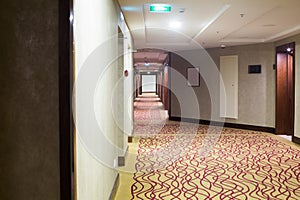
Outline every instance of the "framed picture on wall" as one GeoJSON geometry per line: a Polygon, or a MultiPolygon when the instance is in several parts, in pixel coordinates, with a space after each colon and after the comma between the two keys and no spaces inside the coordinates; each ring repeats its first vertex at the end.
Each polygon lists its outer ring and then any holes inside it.
{"type": "Polygon", "coordinates": [[[199,68],[191,67],[193,68],[187,68],[187,82],[188,86],[195,87],[201,86],[200,85],[200,72],[199,68]]]}

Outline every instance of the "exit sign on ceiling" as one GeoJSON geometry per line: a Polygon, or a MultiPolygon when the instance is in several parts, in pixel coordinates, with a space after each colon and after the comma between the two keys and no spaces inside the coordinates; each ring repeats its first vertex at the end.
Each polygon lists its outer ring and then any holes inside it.
{"type": "Polygon", "coordinates": [[[157,4],[154,4],[150,5],[150,12],[163,12],[163,13],[167,12],[171,12],[171,6],[169,5],[157,4]]]}

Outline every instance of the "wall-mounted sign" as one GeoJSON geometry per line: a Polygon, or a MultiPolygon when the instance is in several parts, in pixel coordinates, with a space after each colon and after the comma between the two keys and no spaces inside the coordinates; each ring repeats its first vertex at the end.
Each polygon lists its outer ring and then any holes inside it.
{"type": "Polygon", "coordinates": [[[257,73],[261,73],[261,65],[248,65],[248,73],[250,74],[257,73]]]}

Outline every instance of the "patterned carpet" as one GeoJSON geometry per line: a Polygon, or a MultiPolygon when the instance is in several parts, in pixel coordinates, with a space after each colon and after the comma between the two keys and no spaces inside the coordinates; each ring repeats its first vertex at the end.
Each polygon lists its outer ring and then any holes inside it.
{"type": "Polygon", "coordinates": [[[156,120],[162,120],[161,112],[158,110],[153,110],[149,109],[147,110],[136,110],[134,111],[134,115],[135,121],[146,121],[144,120],[148,121],[153,120],[151,121],[156,120]]]}
{"type": "MultiPolygon", "coordinates": [[[[185,199],[192,200],[216,199],[233,200],[250,200],[255,199],[260,200],[267,199],[271,200],[300,199],[300,147],[282,138],[268,133],[217,127],[210,127],[202,125],[165,121],[161,123],[150,123],[154,115],[145,116],[147,111],[135,107],[135,111],[145,111],[139,116],[135,114],[134,141],[130,145],[125,167],[119,169],[120,175],[120,183],[116,197],[117,200],[136,199],[144,200],[148,199],[159,200],[181,200],[185,199]]],[[[163,111],[159,109],[155,111],[163,111]]]]}
{"type": "Polygon", "coordinates": [[[140,122],[146,121],[146,124],[156,121],[160,122],[166,119],[166,115],[164,110],[163,109],[164,107],[162,103],[156,94],[148,94],[135,99],[134,106],[134,118],[135,122],[139,123],[140,122]]]}
{"type": "Polygon", "coordinates": [[[300,150],[294,146],[283,142],[271,135],[264,133],[243,131],[232,129],[226,129],[221,135],[213,134],[209,134],[183,135],[166,134],[140,138],[139,143],[138,153],[135,166],[136,171],[133,176],[134,181],[131,187],[132,199],[296,199],[300,200],[300,150]],[[213,143],[214,140],[218,140],[206,155],[204,154],[206,147],[213,143]]]}

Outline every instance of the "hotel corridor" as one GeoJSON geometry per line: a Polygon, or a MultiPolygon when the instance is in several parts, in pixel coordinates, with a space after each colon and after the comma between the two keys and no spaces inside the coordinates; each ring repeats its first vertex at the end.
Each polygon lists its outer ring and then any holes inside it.
{"type": "Polygon", "coordinates": [[[168,121],[159,98],[152,94],[146,94],[136,99],[135,105],[135,125],[133,142],[130,144],[125,166],[119,168],[120,178],[115,200],[133,199],[254,199],[300,199],[300,147],[285,139],[268,133],[202,125],[188,123],[168,121]]]}

